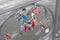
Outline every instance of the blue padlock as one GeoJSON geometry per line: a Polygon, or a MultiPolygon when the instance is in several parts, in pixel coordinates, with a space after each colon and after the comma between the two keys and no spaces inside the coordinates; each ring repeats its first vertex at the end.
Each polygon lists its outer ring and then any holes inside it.
{"type": "Polygon", "coordinates": [[[27,16],[23,13],[25,12],[22,12],[21,16],[24,21],[28,20],[27,19],[27,16]]]}

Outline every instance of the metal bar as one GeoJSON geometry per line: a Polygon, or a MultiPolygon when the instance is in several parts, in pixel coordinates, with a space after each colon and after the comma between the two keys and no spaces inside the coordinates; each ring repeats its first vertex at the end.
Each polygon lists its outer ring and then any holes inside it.
{"type": "Polygon", "coordinates": [[[60,12],[60,0],[56,0],[56,7],[55,11],[55,15],[54,19],[55,17],[54,21],[53,25],[54,23],[53,27],[54,31],[53,29],[53,36],[52,34],[53,38],[52,40],[56,40],[56,36],[58,24],[58,19],[60,12]]]}

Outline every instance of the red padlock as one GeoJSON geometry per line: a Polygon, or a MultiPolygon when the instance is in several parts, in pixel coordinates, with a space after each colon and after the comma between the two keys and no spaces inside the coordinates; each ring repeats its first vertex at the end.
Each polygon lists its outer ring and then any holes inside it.
{"type": "Polygon", "coordinates": [[[29,28],[27,27],[25,27],[25,32],[28,32],[29,30],[29,28]]]}
{"type": "Polygon", "coordinates": [[[36,7],[33,11],[34,14],[39,14],[40,12],[40,10],[36,7]]]}
{"type": "Polygon", "coordinates": [[[38,25],[38,20],[36,19],[34,19],[32,23],[32,26],[33,28],[38,25]]]}
{"type": "Polygon", "coordinates": [[[10,39],[11,38],[11,34],[9,33],[7,33],[6,36],[7,39],[10,39]]]}

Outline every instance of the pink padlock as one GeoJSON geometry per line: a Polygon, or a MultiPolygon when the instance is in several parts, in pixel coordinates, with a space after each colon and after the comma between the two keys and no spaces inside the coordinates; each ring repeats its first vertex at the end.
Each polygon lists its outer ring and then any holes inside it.
{"type": "Polygon", "coordinates": [[[11,38],[11,34],[9,33],[7,33],[6,36],[7,39],[10,39],[11,38]]]}
{"type": "Polygon", "coordinates": [[[26,33],[27,31],[28,33],[29,29],[26,25],[25,30],[26,33]]]}
{"type": "Polygon", "coordinates": [[[32,26],[33,28],[38,25],[38,21],[35,17],[35,19],[33,19],[32,26]]]}
{"type": "Polygon", "coordinates": [[[36,7],[33,11],[34,14],[39,14],[40,12],[40,10],[36,7]]]}

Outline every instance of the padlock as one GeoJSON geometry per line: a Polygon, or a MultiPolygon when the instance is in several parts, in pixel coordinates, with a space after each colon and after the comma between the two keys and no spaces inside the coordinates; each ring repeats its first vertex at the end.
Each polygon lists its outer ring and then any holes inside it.
{"type": "Polygon", "coordinates": [[[25,32],[25,26],[23,25],[22,24],[20,28],[21,32],[25,32]]]}
{"type": "Polygon", "coordinates": [[[33,22],[33,23],[36,27],[38,25],[38,21],[36,17],[34,17],[33,22]]]}
{"type": "Polygon", "coordinates": [[[34,21],[35,26],[39,25],[38,24],[38,20],[36,18],[34,21]]]}
{"type": "Polygon", "coordinates": [[[24,24],[23,23],[23,19],[20,19],[20,25],[24,24]]]}
{"type": "Polygon", "coordinates": [[[26,33],[27,31],[28,33],[29,29],[26,25],[25,30],[26,33]]]}
{"type": "Polygon", "coordinates": [[[33,11],[34,14],[39,14],[40,12],[40,10],[36,7],[33,11]]]}
{"type": "Polygon", "coordinates": [[[42,26],[45,30],[46,29],[48,28],[48,25],[43,23],[42,26]]]}
{"type": "Polygon", "coordinates": [[[34,19],[32,23],[32,26],[33,28],[37,26],[38,24],[38,20],[36,19],[34,19]]]}
{"type": "Polygon", "coordinates": [[[7,33],[6,36],[7,39],[11,39],[11,34],[9,33],[7,33]]]}
{"type": "Polygon", "coordinates": [[[49,28],[47,28],[46,30],[45,28],[45,33],[49,33],[49,28]]]}
{"type": "Polygon", "coordinates": [[[27,19],[27,16],[23,13],[25,12],[22,12],[21,16],[24,21],[28,20],[27,19]]]}

